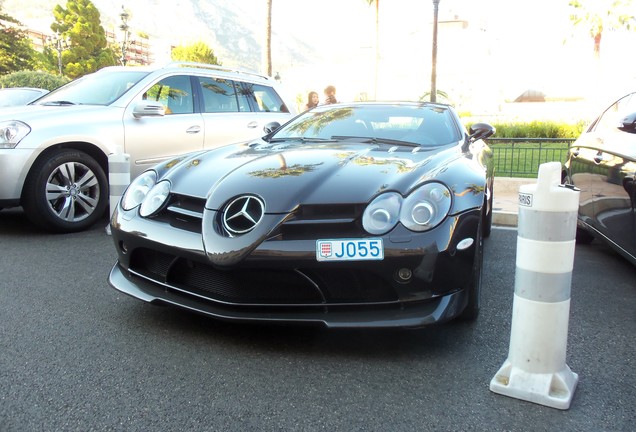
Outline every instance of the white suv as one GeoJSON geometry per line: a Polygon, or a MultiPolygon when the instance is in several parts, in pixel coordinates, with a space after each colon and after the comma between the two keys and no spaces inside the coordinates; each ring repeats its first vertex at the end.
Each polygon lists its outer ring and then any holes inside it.
{"type": "Polygon", "coordinates": [[[26,214],[36,225],[52,231],[69,232],[86,229],[102,216],[108,205],[108,155],[121,150],[130,155],[131,178],[148,167],[181,154],[247,140],[262,135],[264,126],[271,122],[284,123],[295,115],[294,105],[285,101],[274,80],[248,72],[195,63],[172,63],[162,68],[128,67],[109,67],[74,81],[54,91],[30,105],[0,110],[0,208],[22,206],[26,214]]]}

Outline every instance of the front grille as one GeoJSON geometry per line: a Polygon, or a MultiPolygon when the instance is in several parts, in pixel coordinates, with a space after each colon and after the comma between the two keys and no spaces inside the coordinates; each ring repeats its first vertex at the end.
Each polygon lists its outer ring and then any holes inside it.
{"type": "Polygon", "coordinates": [[[170,272],[167,282],[171,286],[218,301],[243,304],[319,304],[323,302],[319,291],[298,273],[289,271],[257,270],[246,270],[230,272],[220,271],[210,266],[181,260],[177,260],[170,272]]]}
{"type": "Polygon", "coordinates": [[[227,304],[246,305],[290,306],[327,305],[392,302],[397,300],[397,295],[393,288],[381,277],[366,269],[349,269],[331,268],[309,269],[240,269],[228,271],[217,269],[205,263],[197,262],[140,247],[132,253],[129,270],[168,287],[173,290],[227,304]]]}
{"type": "Polygon", "coordinates": [[[279,239],[284,240],[301,240],[309,238],[313,239],[326,238],[342,238],[363,236],[367,234],[361,229],[359,221],[364,210],[364,205],[356,204],[329,204],[325,205],[305,205],[301,206],[294,212],[293,217],[287,220],[280,228],[280,234],[279,239]]]}
{"type": "MultiPolygon", "coordinates": [[[[303,205],[296,209],[291,216],[273,233],[272,240],[300,240],[310,238],[342,238],[363,236],[367,235],[362,229],[359,222],[365,206],[361,204],[326,204],[324,205],[303,205]]],[[[153,219],[167,223],[175,228],[197,233],[202,233],[202,222],[205,203],[205,199],[176,194],[172,194],[166,206],[153,219]]]]}
{"type": "Polygon", "coordinates": [[[202,222],[205,203],[205,199],[197,198],[184,195],[172,194],[168,202],[164,208],[158,215],[154,216],[156,220],[168,223],[175,228],[197,233],[202,233],[202,222]]]}

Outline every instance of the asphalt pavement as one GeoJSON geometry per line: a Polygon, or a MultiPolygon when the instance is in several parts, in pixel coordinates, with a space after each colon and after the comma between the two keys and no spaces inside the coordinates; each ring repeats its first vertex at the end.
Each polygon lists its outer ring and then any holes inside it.
{"type": "Polygon", "coordinates": [[[548,431],[571,432],[631,431],[636,421],[636,354],[636,269],[599,242],[576,247],[566,362],[580,378],[569,410],[558,410],[490,392],[489,383],[508,355],[515,275],[516,229],[496,227],[485,243],[482,311],[475,323],[455,322],[416,331],[329,331],[317,328],[234,325],[171,308],[150,306],[109,288],[106,277],[117,255],[102,225],[80,234],[53,235],[36,230],[19,210],[0,211],[0,296],[0,432],[47,431],[548,431]]]}

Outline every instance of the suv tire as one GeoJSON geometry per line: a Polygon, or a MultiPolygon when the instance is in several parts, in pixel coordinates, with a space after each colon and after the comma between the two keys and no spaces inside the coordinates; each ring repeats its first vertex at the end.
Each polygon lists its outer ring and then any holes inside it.
{"type": "Polygon", "coordinates": [[[54,151],[40,159],[34,164],[25,183],[23,197],[23,206],[27,216],[33,223],[42,228],[58,232],[74,232],[86,229],[92,225],[103,215],[108,203],[108,181],[103,169],[92,157],[82,151],[70,149],[63,149],[54,151]]]}

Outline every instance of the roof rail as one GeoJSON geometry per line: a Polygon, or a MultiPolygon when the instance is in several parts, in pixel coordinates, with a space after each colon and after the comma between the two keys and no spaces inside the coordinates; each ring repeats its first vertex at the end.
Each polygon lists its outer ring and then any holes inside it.
{"type": "Polygon", "coordinates": [[[268,80],[270,80],[273,78],[253,72],[236,68],[230,68],[217,65],[196,62],[178,61],[174,61],[166,64],[163,68],[174,67],[187,67],[221,71],[230,72],[249,75],[257,77],[268,80]]]}

